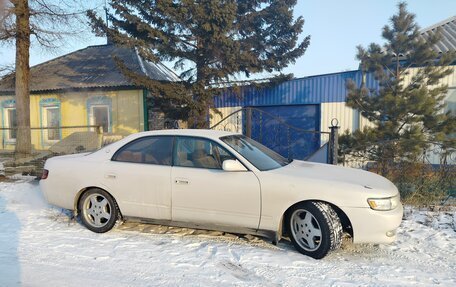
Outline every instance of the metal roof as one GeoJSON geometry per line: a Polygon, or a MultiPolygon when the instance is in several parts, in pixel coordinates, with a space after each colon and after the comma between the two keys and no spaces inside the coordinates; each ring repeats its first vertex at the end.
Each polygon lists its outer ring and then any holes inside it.
{"type": "Polygon", "coordinates": [[[440,53],[444,53],[450,51],[456,51],[456,16],[454,16],[433,25],[420,31],[423,37],[427,37],[435,32],[440,29],[442,36],[442,38],[434,47],[435,50],[440,53]]]}
{"type": "MultiPolygon", "coordinates": [[[[362,81],[362,73],[358,70],[353,71],[343,72],[300,78],[291,80],[270,87],[258,88],[254,86],[246,86],[241,88],[239,94],[229,91],[224,93],[220,96],[215,96],[214,101],[215,107],[257,106],[289,105],[304,104],[317,104],[327,102],[342,102],[346,101],[347,91],[346,84],[349,79],[360,85],[362,81]]],[[[365,79],[367,87],[374,89],[378,87],[378,83],[375,79],[373,74],[367,74],[365,79]]]]}
{"type": "MultiPolygon", "coordinates": [[[[347,80],[351,79],[360,86],[362,79],[362,73],[358,70],[353,71],[343,72],[322,75],[318,75],[290,80],[274,86],[260,89],[255,87],[254,85],[241,87],[239,95],[229,91],[220,96],[214,97],[215,107],[257,106],[289,105],[302,104],[316,104],[328,102],[345,102],[347,94],[346,85],[347,80]]],[[[456,51],[456,16],[454,16],[422,30],[421,35],[425,38],[440,29],[442,34],[442,39],[435,45],[434,49],[440,53],[444,53],[450,51],[456,51]]],[[[365,78],[366,86],[372,89],[378,89],[378,83],[372,73],[368,73],[365,78]]]]}
{"type": "MultiPolygon", "coordinates": [[[[35,66],[31,68],[31,79],[30,88],[31,92],[83,89],[94,88],[108,88],[133,87],[136,85],[122,73],[115,60],[117,58],[123,61],[128,68],[137,73],[158,81],[179,81],[179,77],[170,70],[160,63],[156,64],[143,60],[134,49],[130,49],[109,44],[107,45],[91,46],[65,55],[35,66]]],[[[14,93],[14,86],[15,78],[13,74],[3,78],[0,82],[0,94],[9,94],[14,93]]]]}

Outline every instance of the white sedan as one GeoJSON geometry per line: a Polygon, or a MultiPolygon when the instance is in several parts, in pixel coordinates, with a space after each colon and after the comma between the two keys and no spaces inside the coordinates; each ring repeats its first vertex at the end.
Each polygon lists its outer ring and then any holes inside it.
{"type": "Polygon", "coordinates": [[[295,160],[290,161],[249,138],[239,134],[209,130],[165,130],[134,134],[92,153],[62,156],[47,159],[40,186],[48,202],[63,208],[74,210],[86,227],[95,232],[108,232],[120,219],[137,219],[159,224],[217,230],[236,233],[251,234],[268,237],[276,244],[282,236],[288,236],[298,251],[313,258],[322,258],[330,251],[340,247],[343,232],[347,232],[355,243],[389,243],[395,240],[397,229],[401,222],[403,211],[397,188],[388,180],[378,175],[361,170],[295,160]]]}

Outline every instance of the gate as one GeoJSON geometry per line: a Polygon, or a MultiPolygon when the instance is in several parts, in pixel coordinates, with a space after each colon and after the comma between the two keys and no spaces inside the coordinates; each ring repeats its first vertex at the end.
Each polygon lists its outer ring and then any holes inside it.
{"type": "Polygon", "coordinates": [[[259,142],[287,158],[292,159],[304,160],[337,164],[337,123],[331,128],[331,132],[325,132],[319,131],[318,105],[307,105],[305,106],[286,106],[286,109],[277,106],[271,107],[246,107],[235,111],[225,117],[211,127],[211,129],[221,130],[241,133],[259,142]]]}

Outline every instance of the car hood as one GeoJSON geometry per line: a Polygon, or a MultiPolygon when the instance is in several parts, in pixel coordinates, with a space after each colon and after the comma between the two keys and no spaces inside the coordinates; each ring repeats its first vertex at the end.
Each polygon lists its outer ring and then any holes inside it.
{"type": "Polygon", "coordinates": [[[293,182],[300,181],[311,182],[318,181],[336,187],[340,187],[346,185],[361,187],[367,191],[375,192],[376,191],[381,191],[382,196],[393,196],[398,193],[397,189],[393,183],[387,179],[379,175],[364,170],[317,163],[294,160],[293,162],[281,168],[270,171],[275,174],[284,176],[289,179],[294,178],[293,182]]]}

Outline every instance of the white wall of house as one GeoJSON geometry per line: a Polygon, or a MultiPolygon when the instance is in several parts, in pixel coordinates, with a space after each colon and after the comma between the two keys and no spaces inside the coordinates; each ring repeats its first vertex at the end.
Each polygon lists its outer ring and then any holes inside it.
{"type": "MultiPolygon", "coordinates": [[[[339,121],[338,125],[340,128],[340,133],[344,133],[347,129],[351,133],[358,129],[362,129],[365,127],[373,127],[374,125],[368,120],[360,114],[360,112],[347,106],[346,102],[330,102],[330,103],[321,103],[321,131],[328,132],[330,131],[329,127],[331,126],[331,120],[335,118],[339,121]]],[[[456,115],[456,67],[454,66],[450,68],[454,71],[449,75],[441,80],[441,84],[444,84],[448,86],[448,92],[445,98],[446,107],[442,112],[450,111],[456,115]]],[[[439,148],[431,145],[430,150],[427,154],[427,160],[432,164],[438,164],[442,162],[442,158],[439,152],[439,148]]],[[[406,83],[410,83],[413,76],[417,73],[418,69],[414,67],[413,69],[409,69],[405,79],[406,83]]],[[[448,163],[452,164],[456,164],[456,154],[449,159],[448,163]]],[[[325,142],[326,137],[322,135],[322,142],[325,142]]],[[[359,162],[354,165],[360,166],[359,162]]]]}
{"type": "MultiPolygon", "coordinates": [[[[215,129],[218,130],[229,131],[233,132],[242,133],[242,112],[239,112],[229,117],[219,124],[215,129]]],[[[232,113],[241,109],[242,107],[238,106],[236,107],[228,107],[218,108],[219,114],[213,111],[210,112],[210,127],[211,127],[220,122],[224,118],[232,113]]]]}
{"type": "Polygon", "coordinates": [[[332,119],[338,119],[338,124],[341,134],[347,130],[352,133],[356,130],[364,127],[365,126],[373,126],[365,117],[364,118],[358,110],[348,107],[345,102],[333,102],[329,103],[321,103],[321,131],[328,132],[330,131],[329,127],[332,126],[332,119]]]}
{"type": "MultiPolygon", "coordinates": [[[[448,85],[448,92],[445,99],[446,106],[443,112],[451,111],[456,116],[456,66],[452,66],[453,72],[442,80],[441,83],[448,85]]],[[[431,164],[438,164],[442,163],[443,159],[438,151],[439,151],[439,147],[432,146],[430,150],[427,155],[429,159],[431,164]]],[[[456,164],[456,151],[446,158],[448,164],[456,164]]]]}

